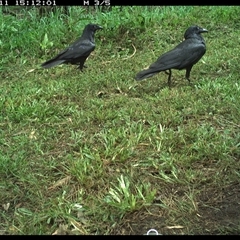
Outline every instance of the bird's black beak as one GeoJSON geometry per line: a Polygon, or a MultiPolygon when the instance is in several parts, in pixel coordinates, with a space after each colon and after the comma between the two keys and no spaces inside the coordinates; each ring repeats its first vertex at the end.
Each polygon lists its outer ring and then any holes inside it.
{"type": "Polygon", "coordinates": [[[200,33],[208,32],[208,30],[203,28],[200,30],[200,33]]]}

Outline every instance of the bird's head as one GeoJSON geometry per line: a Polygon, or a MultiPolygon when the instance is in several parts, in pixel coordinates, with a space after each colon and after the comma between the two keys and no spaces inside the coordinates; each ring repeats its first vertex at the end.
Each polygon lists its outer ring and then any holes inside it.
{"type": "Polygon", "coordinates": [[[95,24],[88,24],[87,26],[90,30],[94,32],[98,30],[103,29],[103,27],[99,25],[95,24]]]}
{"type": "Polygon", "coordinates": [[[190,37],[191,35],[196,34],[198,35],[202,33],[208,32],[208,30],[204,28],[198,27],[200,26],[194,25],[196,26],[192,26],[187,29],[184,35],[185,40],[186,39],[190,37]]]}

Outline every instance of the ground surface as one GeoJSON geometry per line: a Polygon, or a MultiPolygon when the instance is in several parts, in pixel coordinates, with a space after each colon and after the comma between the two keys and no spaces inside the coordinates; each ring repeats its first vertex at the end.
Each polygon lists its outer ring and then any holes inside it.
{"type": "Polygon", "coordinates": [[[104,13],[92,8],[92,13],[78,7],[70,7],[70,16],[63,16],[60,10],[55,14],[39,17],[37,9],[20,9],[19,15],[12,10],[0,12],[0,31],[5,32],[0,41],[2,54],[0,72],[0,235],[118,235],[145,235],[149,229],[155,229],[162,235],[180,234],[240,234],[240,147],[240,121],[239,49],[240,35],[240,7],[223,6],[159,7],[140,7],[114,8],[104,13]],[[133,80],[136,73],[152,64],[160,55],[176,46],[182,40],[185,29],[194,23],[209,30],[204,36],[207,47],[206,55],[191,70],[191,85],[184,77],[185,71],[172,70],[172,87],[168,87],[166,73],[160,73],[141,82],[133,80]],[[86,62],[87,67],[83,72],[76,70],[76,66],[63,65],[47,70],[40,67],[41,63],[53,57],[75,39],[90,20],[101,25],[105,28],[95,34],[96,48],[86,62]]]}
{"type": "MultiPolygon", "coordinates": [[[[191,230],[192,234],[212,234],[216,235],[221,234],[240,234],[239,228],[240,222],[239,213],[240,215],[240,184],[237,183],[222,189],[221,193],[212,189],[207,190],[204,194],[200,196],[198,203],[198,211],[195,224],[196,228],[191,230]],[[236,229],[236,231],[228,231],[231,229],[236,229]]],[[[154,229],[158,231],[158,233],[165,235],[174,234],[184,234],[184,230],[185,226],[174,225],[166,227],[165,220],[158,212],[159,211],[157,207],[149,207],[147,215],[145,211],[138,212],[135,214],[131,214],[125,217],[120,225],[116,227],[112,234],[121,234],[142,235],[147,233],[149,229],[154,229]],[[149,214],[150,211],[153,214],[149,214]]]]}

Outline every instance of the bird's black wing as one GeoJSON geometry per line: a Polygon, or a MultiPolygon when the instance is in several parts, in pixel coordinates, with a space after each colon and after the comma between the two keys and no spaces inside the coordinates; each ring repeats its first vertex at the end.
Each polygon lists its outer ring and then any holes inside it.
{"type": "Polygon", "coordinates": [[[192,65],[199,61],[199,60],[204,54],[206,50],[206,49],[204,44],[192,41],[188,41],[186,40],[173,49],[159,57],[156,62],[150,65],[149,69],[155,70],[162,71],[170,69],[183,69],[190,65],[192,65]]]}
{"type": "Polygon", "coordinates": [[[91,36],[92,32],[87,32],[89,33],[83,36],[82,36],[73,43],[67,48],[60,52],[58,55],[42,64],[41,66],[45,68],[49,68],[64,63],[68,63],[77,64],[81,62],[83,64],[85,60],[95,48],[95,44],[94,41],[91,41],[91,36]]]}
{"type": "Polygon", "coordinates": [[[143,80],[143,79],[151,77],[161,71],[163,71],[171,69],[178,69],[180,70],[191,66],[197,62],[204,54],[206,50],[204,43],[203,43],[199,41],[195,41],[191,40],[186,40],[182,42],[173,49],[165,53],[158,58],[155,62],[150,65],[148,69],[141,71],[136,75],[135,79],[138,80],[143,80]]]}
{"type": "Polygon", "coordinates": [[[84,40],[82,41],[77,41],[70,46],[66,49],[59,53],[56,57],[56,58],[60,60],[60,59],[68,61],[68,60],[72,60],[76,58],[76,59],[80,57],[88,57],[90,54],[95,48],[95,44],[94,44],[88,40],[84,40]]]}

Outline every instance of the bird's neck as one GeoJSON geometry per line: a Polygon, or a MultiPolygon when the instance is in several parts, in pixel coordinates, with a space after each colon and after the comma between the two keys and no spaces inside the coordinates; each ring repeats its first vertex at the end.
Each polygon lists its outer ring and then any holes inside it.
{"type": "Polygon", "coordinates": [[[203,43],[204,44],[205,44],[205,40],[204,39],[201,35],[197,34],[195,34],[190,36],[186,39],[192,39],[196,40],[196,39],[203,43]]]}
{"type": "Polygon", "coordinates": [[[94,32],[91,31],[90,34],[88,31],[84,31],[82,35],[82,38],[87,39],[88,39],[92,42],[94,43],[94,32]]]}

